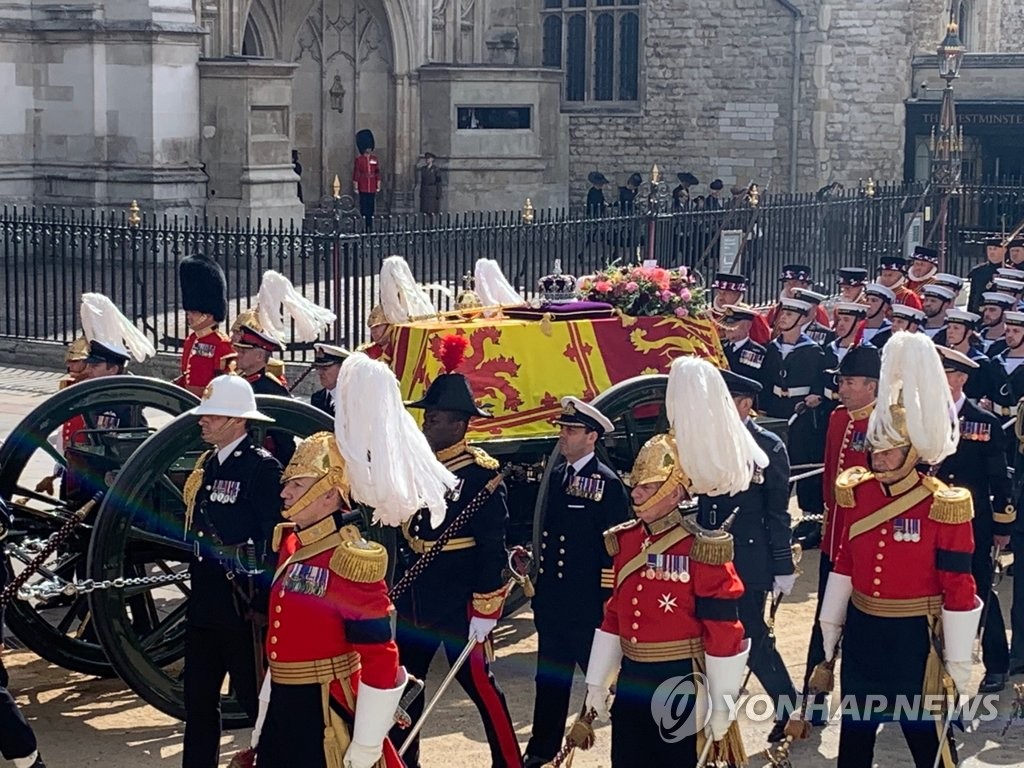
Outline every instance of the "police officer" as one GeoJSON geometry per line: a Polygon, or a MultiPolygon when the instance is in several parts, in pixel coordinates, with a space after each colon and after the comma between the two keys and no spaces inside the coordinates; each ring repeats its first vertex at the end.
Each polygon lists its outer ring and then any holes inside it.
{"type": "Polygon", "coordinates": [[[342,347],[318,342],[314,347],[315,356],[313,364],[319,378],[321,388],[312,394],[310,401],[312,405],[333,417],[335,413],[334,391],[337,383],[342,364],[348,357],[350,353],[342,347]]]}
{"type": "MultiPolygon", "coordinates": [[[[421,399],[408,407],[424,409],[423,432],[438,458],[460,481],[450,496],[444,520],[434,527],[424,509],[404,525],[405,542],[400,555],[410,569],[461,514],[465,507],[483,494],[483,504],[455,533],[434,560],[396,601],[398,612],[398,642],[401,658],[411,675],[424,680],[438,647],[443,645],[449,664],[457,658],[471,636],[479,642],[455,677],[480,711],[495,768],[518,768],[523,762],[504,695],[491,673],[484,647],[502,612],[506,591],[503,569],[506,565],[505,528],[508,516],[505,487],[498,472],[498,462],[480,449],[468,446],[465,435],[471,418],[490,416],[475,404],[467,377],[452,372],[461,363],[462,355],[444,356],[446,373],[438,376],[421,399]]],[[[419,738],[404,753],[405,762],[413,768],[419,765],[419,738]]],[[[422,696],[407,709],[414,724],[423,710],[422,696]]],[[[448,347],[451,337],[444,338],[441,346],[448,347]]]]}
{"type": "Polygon", "coordinates": [[[267,451],[253,443],[247,432],[248,421],[271,422],[270,418],[257,410],[251,385],[239,376],[221,376],[210,382],[201,403],[189,413],[198,417],[203,441],[214,446],[201,456],[185,485],[185,536],[195,555],[190,566],[192,592],[187,605],[184,688],[186,719],[182,768],[216,768],[221,730],[220,693],[226,673],[230,676],[236,698],[251,718],[257,715],[257,677],[262,661],[259,615],[265,616],[269,575],[265,563],[275,525],[281,521],[279,499],[281,466],[267,451]]]}
{"type": "MultiPolygon", "coordinates": [[[[0,754],[6,760],[12,761],[15,768],[46,768],[39,753],[35,735],[8,689],[8,674],[0,657],[0,754]]],[[[5,538],[13,522],[13,516],[5,500],[0,496],[0,542],[5,538]]],[[[0,570],[0,593],[6,585],[8,576],[8,568],[3,566],[0,570]]],[[[3,610],[0,604],[0,653],[3,649],[3,610]]]]}
{"type": "Polygon", "coordinates": [[[750,336],[754,319],[759,317],[754,309],[750,307],[734,305],[726,305],[719,321],[724,339],[723,350],[729,365],[729,369],[743,376],[760,382],[763,377],[763,367],[766,350],[764,346],[752,340],[750,336]]]}
{"type": "Polygon", "coordinates": [[[967,488],[973,500],[974,512],[973,520],[974,548],[972,571],[979,596],[983,602],[991,600],[982,629],[982,658],[985,668],[985,674],[978,693],[996,693],[1004,688],[1008,677],[1009,657],[1004,620],[998,600],[991,589],[994,565],[993,546],[1000,551],[1007,546],[1016,515],[1007,472],[1005,437],[999,420],[967,397],[963,389],[970,375],[977,371],[977,362],[956,350],[940,347],[944,368],[958,416],[960,439],[956,452],[943,461],[936,474],[944,482],[967,488]]]}
{"type": "Polygon", "coordinates": [[[532,735],[526,749],[526,767],[539,766],[551,761],[560,747],[569,704],[573,674],[577,665],[585,672],[594,630],[601,624],[603,607],[612,587],[611,559],[603,547],[603,532],[629,518],[630,506],[626,489],[614,471],[596,458],[595,445],[613,426],[612,422],[594,407],[572,396],[561,399],[562,411],[555,423],[560,426],[559,449],[564,461],[552,468],[540,538],[539,566],[533,608],[538,637],[538,653],[532,735]]]}
{"type": "Polygon", "coordinates": [[[698,521],[704,528],[717,529],[735,512],[730,531],[734,540],[734,565],[744,585],[744,592],[738,603],[739,618],[751,643],[749,666],[775,703],[777,723],[767,739],[772,743],[785,739],[784,724],[796,700],[795,688],[765,623],[764,608],[768,591],[773,590],[777,596],[791,593],[796,578],[791,546],[791,522],[789,512],[789,461],[785,445],[777,435],[757,425],[751,417],[754,401],[761,388],[759,382],[722,370],[722,375],[741,419],[769,460],[768,466],[755,472],[749,488],[733,496],[703,495],[699,498],[698,521]]]}

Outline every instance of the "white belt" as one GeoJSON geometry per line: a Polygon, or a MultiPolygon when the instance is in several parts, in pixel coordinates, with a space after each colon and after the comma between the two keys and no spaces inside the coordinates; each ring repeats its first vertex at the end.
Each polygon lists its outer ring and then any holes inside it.
{"type": "Polygon", "coordinates": [[[785,398],[792,397],[804,397],[811,394],[811,389],[809,386],[789,388],[788,389],[782,388],[776,385],[777,386],[773,386],[773,392],[776,396],[785,398]]]}
{"type": "Polygon", "coordinates": [[[826,399],[833,400],[838,400],[839,396],[837,392],[827,388],[825,388],[824,393],[826,399]]]}
{"type": "Polygon", "coordinates": [[[1005,406],[994,403],[993,402],[992,407],[994,412],[998,415],[1005,417],[1012,415],[1014,412],[1013,407],[1009,406],[1005,406]]]}

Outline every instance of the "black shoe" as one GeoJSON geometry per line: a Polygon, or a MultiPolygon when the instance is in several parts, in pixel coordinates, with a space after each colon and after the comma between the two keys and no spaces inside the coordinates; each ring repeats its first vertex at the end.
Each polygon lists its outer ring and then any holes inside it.
{"type": "Polygon", "coordinates": [[[1015,662],[1011,661],[1009,669],[1009,675],[1013,676],[1021,674],[1024,674],[1024,662],[1015,662]]]}
{"type": "Polygon", "coordinates": [[[1001,692],[1006,686],[1008,675],[1003,673],[986,673],[983,678],[978,690],[979,694],[996,693],[1001,692]]]}
{"type": "Polygon", "coordinates": [[[785,729],[786,721],[777,721],[768,736],[767,741],[773,744],[785,741],[786,737],[785,729]]]}

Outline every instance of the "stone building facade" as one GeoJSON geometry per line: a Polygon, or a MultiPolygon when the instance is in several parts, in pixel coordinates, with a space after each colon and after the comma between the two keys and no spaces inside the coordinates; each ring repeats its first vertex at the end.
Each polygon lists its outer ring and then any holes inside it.
{"type": "MultiPolygon", "coordinates": [[[[446,182],[442,210],[519,208],[528,196],[538,208],[580,201],[589,171],[602,170],[615,184],[658,163],[669,177],[688,169],[706,183],[716,177],[728,184],[755,180],[775,191],[810,191],[832,182],[855,186],[862,178],[893,179],[927,172],[920,141],[940,93],[933,52],[943,34],[950,10],[931,0],[480,0],[64,0],[0,0],[0,76],[5,84],[5,109],[0,112],[0,199],[13,202],[123,205],[136,198],[146,210],[301,218],[290,151],[299,151],[306,204],[328,195],[335,175],[349,192],[356,130],[372,128],[385,175],[379,209],[401,211],[415,209],[418,159],[425,150],[436,154],[446,182]]],[[[987,115],[1023,110],[1024,0],[954,0],[969,52],[957,93],[976,112],[977,173],[1013,172],[1010,151],[1024,121],[997,126],[987,115]]]]}

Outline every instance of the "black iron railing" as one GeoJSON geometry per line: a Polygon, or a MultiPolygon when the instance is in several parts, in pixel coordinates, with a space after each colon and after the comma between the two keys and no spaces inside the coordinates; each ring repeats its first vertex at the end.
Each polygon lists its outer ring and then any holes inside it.
{"type": "MultiPolygon", "coordinates": [[[[405,256],[419,282],[446,285],[454,295],[479,258],[496,259],[508,278],[527,298],[534,296],[538,278],[552,271],[557,260],[566,274],[582,275],[616,260],[634,263],[652,254],[662,266],[689,265],[708,278],[718,267],[721,242],[743,243],[737,268],[752,277],[750,303],[770,302],[777,290],[776,277],[783,263],[810,263],[821,291],[832,294],[835,269],[843,265],[873,268],[881,255],[903,252],[908,234],[935,244],[943,238],[933,225],[940,197],[917,185],[886,185],[869,196],[862,190],[764,197],[756,207],[746,203],[718,210],[650,211],[645,200],[638,200],[635,210],[591,218],[577,210],[537,210],[530,221],[519,212],[477,212],[457,215],[381,217],[369,232],[342,207],[328,206],[301,226],[142,216],[138,222],[124,213],[5,207],[0,212],[0,336],[67,342],[79,329],[78,304],[82,291],[105,292],[149,334],[161,351],[176,351],[186,333],[177,277],[178,262],[187,255],[203,250],[223,265],[228,281],[230,317],[249,305],[265,269],[281,271],[312,300],[338,311],[337,340],[352,347],[365,340],[364,318],[377,298],[377,277],[383,259],[392,254],[405,256]]],[[[964,188],[951,202],[945,237],[947,271],[963,274],[982,257],[981,240],[988,234],[1010,231],[1024,216],[1024,185],[964,188]]],[[[309,349],[292,348],[288,359],[307,359],[309,349]]],[[[438,296],[443,309],[452,299],[438,296]]]]}

